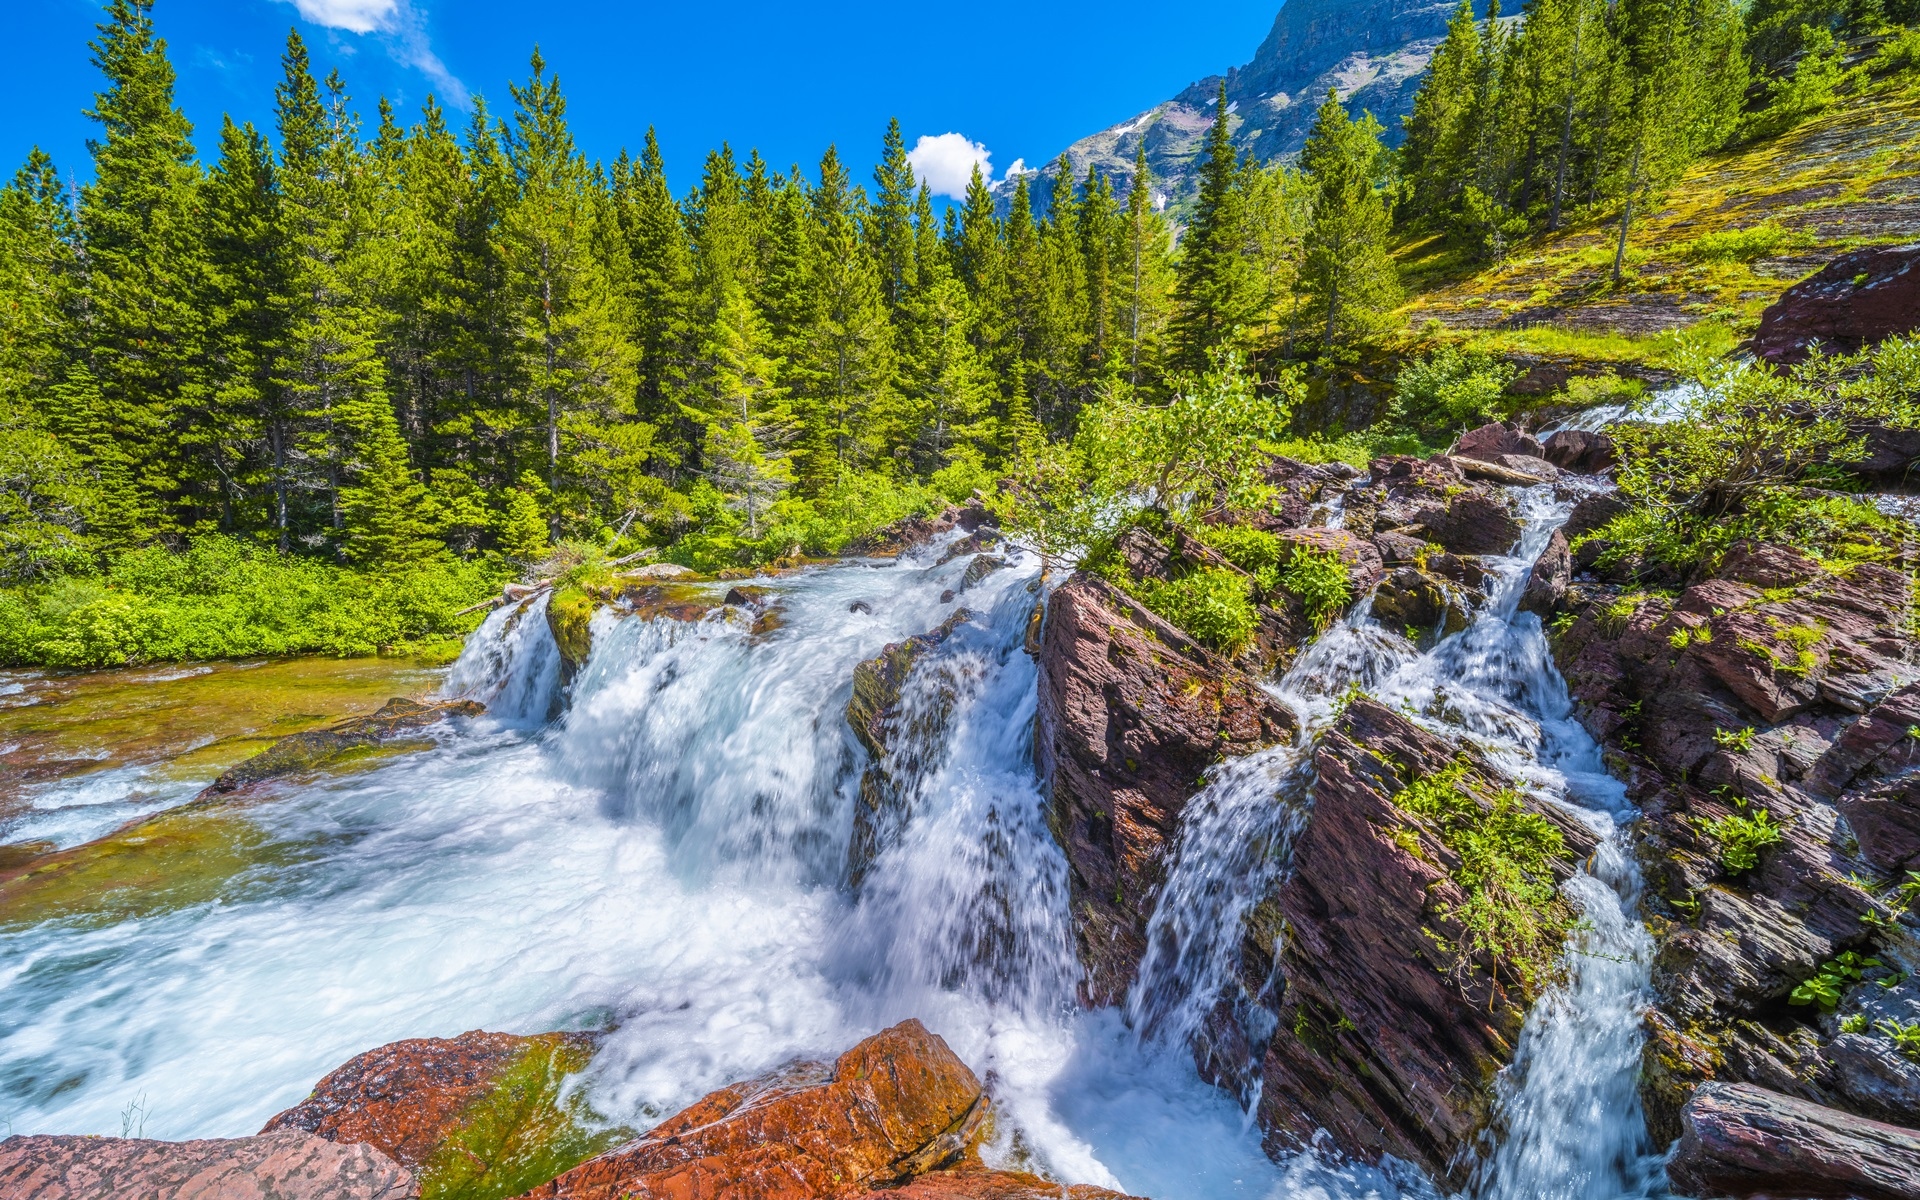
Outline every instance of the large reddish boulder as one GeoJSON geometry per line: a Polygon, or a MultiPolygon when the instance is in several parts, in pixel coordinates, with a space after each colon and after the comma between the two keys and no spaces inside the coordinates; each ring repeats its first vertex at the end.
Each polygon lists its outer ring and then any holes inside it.
{"type": "Polygon", "coordinates": [[[261,1132],[303,1131],[340,1143],[369,1143],[394,1159],[416,1170],[426,1163],[464,1112],[491,1092],[504,1072],[533,1052],[555,1049],[575,1051],[582,1060],[592,1055],[593,1034],[552,1033],[530,1037],[475,1030],[451,1039],[431,1038],[402,1040],[358,1055],[320,1080],[305,1101],[270,1118],[261,1132]]]}
{"type": "Polygon", "coordinates": [[[1348,495],[1346,526],[1363,536],[1393,530],[1423,538],[1458,554],[1504,554],[1518,540],[1521,530],[1514,503],[1499,485],[1469,480],[1461,459],[1436,454],[1427,460],[1396,455],[1373,462],[1368,486],[1348,495]]]}
{"type": "Polygon", "coordinates": [[[940,1038],[911,1019],[859,1043],[832,1064],[796,1063],[770,1074],[714,1092],[634,1140],[598,1156],[525,1194],[541,1200],[848,1200],[968,1158],[987,1127],[988,1104],[977,1079],[940,1038]]]}
{"type": "Polygon", "coordinates": [[[1098,577],[1078,573],[1056,589],[1049,600],[1039,656],[1039,750],[1051,787],[1050,823],[1067,856],[1077,944],[1086,973],[1081,988],[1089,1005],[1113,1004],[1124,998],[1146,946],[1145,930],[1182,812],[1208,767],[1292,736],[1294,716],[1259,686],[1258,681],[1098,577]]]}
{"type": "Polygon", "coordinates": [[[1552,434],[1545,440],[1544,451],[1546,459],[1556,467],[1577,473],[1594,474],[1610,469],[1618,464],[1618,451],[1614,440],[1605,431],[1561,430],[1552,434]]]}
{"type": "Polygon", "coordinates": [[[1794,285],[1763,312],[1751,346],[1755,356],[1777,364],[1794,364],[1807,358],[1815,341],[1828,351],[1851,352],[1920,328],[1920,242],[1902,246],[1866,248],[1841,256],[1814,275],[1794,285]]]}
{"type": "Polygon", "coordinates": [[[420,1194],[409,1171],[373,1147],[365,1144],[339,1144],[304,1133],[285,1132],[246,1138],[170,1142],[142,1139],[65,1136],[15,1136],[0,1142],[0,1196],[30,1200],[412,1200],[420,1194]]]}
{"type": "Polygon", "coordinates": [[[1671,1182],[1680,1194],[1719,1197],[1787,1197],[1874,1200],[1920,1200],[1920,1131],[1880,1123],[1746,1084],[1707,1083],[1698,1089],[1682,1111],[1683,1134],[1668,1167],[1671,1182]]]}
{"type": "Polygon", "coordinates": [[[899,1188],[871,1192],[861,1200],[1141,1200],[1116,1191],[1087,1185],[1064,1185],[1024,1173],[977,1170],[936,1172],[922,1176],[899,1188]]]}

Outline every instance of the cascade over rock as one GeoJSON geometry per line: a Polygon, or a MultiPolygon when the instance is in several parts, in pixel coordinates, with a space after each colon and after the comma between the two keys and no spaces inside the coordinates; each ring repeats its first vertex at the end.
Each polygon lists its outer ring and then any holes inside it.
{"type": "Polygon", "coordinates": [[[976,1170],[957,1170],[932,1173],[919,1177],[899,1188],[871,1192],[861,1200],[1142,1200],[1113,1190],[1087,1185],[1063,1185],[1025,1173],[976,1170]]]}
{"type": "Polygon", "coordinates": [[[874,1187],[897,1183],[970,1158],[987,1128],[990,1108],[977,1079],[938,1036],[911,1019],[862,1041],[831,1064],[801,1062],[714,1092],[634,1140],[590,1160],[525,1194],[539,1200],[680,1200],[836,1200],[863,1196],[874,1187]]]}
{"type": "MultiPolygon", "coordinates": [[[[1277,985],[1278,1028],[1261,1056],[1260,1122],[1274,1151],[1304,1148],[1324,1129],[1343,1151],[1372,1161],[1387,1153],[1446,1179],[1489,1119],[1490,1079],[1510,1058],[1531,998],[1511,960],[1458,950],[1466,933],[1456,914],[1468,898],[1455,878],[1461,863],[1428,822],[1394,805],[1392,797],[1417,778],[1437,774],[1465,752],[1369,698],[1359,698],[1321,739],[1315,752],[1311,818],[1294,846],[1292,875],[1249,919],[1242,957],[1245,984],[1253,994],[1277,985]]],[[[1550,868],[1563,881],[1597,845],[1592,831],[1551,806],[1529,802],[1527,808],[1554,823],[1565,843],[1550,868]]],[[[1483,762],[1475,772],[1494,782],[1499,775],[1483,762]]]]}
{"type": "Polygon", "coordinates": [[[1077,946],[1086,972],[1083,995],[1090,1004],[1114,1004],[1125,996],[1145,947],[1146,922],[1185,803],[1203,785],[1202,772],[1227,757],[1242,755],[1290,737],[1296,724],[1292,713],[1258,686],[1255,677],[1204,647],[1103,579],[1081,572],[1060,585],[1049,599],[1040,650],[1039,754],[1053,789],[1049,819],[1069,861],[1077,946]]]}
{"type": "Polygon", "coordinates": [[[35,1200],[224,1200],[417,1200],[419,1191],[410,1172],[369,1144],[340,1144],[307,1134],[283,1132],[245,1138],[169,1142],[144,1139],[41,1135],[11,1137],[0,1142],[0,1195],[35,1200]]]}

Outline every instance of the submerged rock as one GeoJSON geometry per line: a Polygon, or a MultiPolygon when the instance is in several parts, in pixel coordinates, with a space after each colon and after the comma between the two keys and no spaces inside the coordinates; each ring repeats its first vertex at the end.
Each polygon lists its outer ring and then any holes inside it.
{"type": "Polygon", "coordinates": [[[367,1144],[340,1144],[302,1133],[276,1133],[256,1137],[168,1142],[143,1139],[37,1135],[12,1137],[0,1142],[0,1195],[28,1200],[411,1200],[420,1195],[410,1171],[367,1144]]]}
{"type": "Polygon", "coordinates": [[[928,678],[909,704],[903,705],[910,677],[925,655],[945,643],[973,614],[961,607],[934,630],[886,646],[879,655],[856,666],[845,718],[870,757],[862,777],[848,857],[849,884],[857,890],[874,861],[895,843],[909,820],[913,785],[945,755],[944,736],[952,713],[953,687],[950,680],[928,678]]]}
{"type": "Polygon", "coordinates": [[[351,718],[324,729],[305,732],[283,738],[268,749],[226,771],[201,793],[201,798],[222,795],[277,778],[328,766],[350,755],[388,745],[407,735],[451,718],[482,716],[485,706],[469,699],[427,704],[395,697],[370,716],[351,718]]]}
{"type": "Polygon", "coordinates": [[[707,1198],[733,1200],[846,1200],[971,1158],[989,1123],[989,1106],[978,1080],[939,1037],[911,1019],[859,1043],[832,1063],[795,1063],[763,1076],[716,1091],[634,1140],[602,1154],[526,1193],[530,1200],[624,1200],[641,1197],[707,1198]]]}
{"type": "MultiPolygon", "coordinates": [[[[1456,878],[1462,864],[1442,827],[1400,806],[1394,798],[1417,780],[1433,778],[1471,756],[1364,696],[1353,702],[1316,748],[1312,815],[1294,847],[1291,876],[1251,914],[1242,951],[1243,984],[1252,996],[1276,987],[1277,1026],[1260,1057],[1259,1119],[1274,1154],[1306,1148],[1325,1132],[1343,1152],[1372,1161],[1391,1154],[1457,1186],[1465,1156],[1489,1120],[1492,1077],[1511,1059],[1522,1020],[1551,963],[1471,945],[1461,914],[1470,896],[1456,878]]],[[[1554,807],[1517,796],[1495,797],[1505,782],[1485,763],[1478,763],[1453,786],[1484,815],[1503,802],[1548,823],[1544,868],[1553,883],[1565,881],[1597,844],[1591,831],[1554,807]]],[[[1554,900],[1539,911],[1545,957],[1554,959],[1571,913],[1554,900]]]]}
{"type": "Polygon", "coordinates": [[[1067,857],[1078,954],[1086,969],[1082,997],[1090,1004],[1114,1004],[1125,996],[1146,945],[1145,929],[1186,802],[1203,786],[1207,767],[1292,736],[1295,716],[1259,686],[1256,677],[1204,647],[1102,579],[1078,573],[1059,586],[1050,599],[1040,641],[1038,755],[1051,785],[1049,822],[1067,857]]]}
{"type": "Polygon", "coordinates": [[[586,1033],[548,1033],[529,1037],[473,1030],[452,1039],[429,1038],[400,1041],[360,1054],[323,1078],[304,1102],[269,1119],[261,1133],[306,1132],[339,1143],[366,1143],[414,1172],[429,1193],[510,1195],[545,1181],[633,1135],[594,1120],[577,1095],[562,1099],[563,1080],[587,1067],[599,1039],[586,1033]]]}
{"type": "Polygon", "coordinates": [[[1683,1195],[1742,1198],[1785,1197],[1875,1200],[1920,1200],[1920,1131],[1874,1122],[1746,1084],[1707,1083],[1696,1090],[1682,1112],[1683,1134],[1667,1169],[1675,1189],[1683,1195]]]}

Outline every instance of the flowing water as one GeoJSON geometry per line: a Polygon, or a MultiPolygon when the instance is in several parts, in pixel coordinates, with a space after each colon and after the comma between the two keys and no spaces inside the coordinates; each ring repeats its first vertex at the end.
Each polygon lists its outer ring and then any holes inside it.
{"type": "MultiPolygon", "coordinates": [[[[345,1058],[386,1041],[472,1029],[612,1028],[584,1084],[607,1119],[643,1127],[714,1088],[804,1054],[826,1055],[909,1015],[940,1033],[989,1085],[1001,1113],[989,1160],[1169,1200],[1240,1196],[1356,1200],[1397,1194],[1388,1174],[1329,1166],[1311,1154],[1274,1165],[1233,1096],[1199,1082],[1188,1046],[1203,1013],[1231,986],[1240,914],[1282,875],[1309,796],[1306,750],[1350,682],[1412,707],[1433,727],[1474,739],[1537,792],[1609,830],[1626,805],[1575,722],[1535,618],[1513,613],[1525,566],[1567,509],[1543,488],[1523,493],[1529,530],[1473,626],[1424,653],[1358,611],[1308,648],[1275,690],[1303,716],[1303,740],[1225,765],[1191,809],[1128,1011],[1078,1012],[1065,862],[1049,832],[1031,757],[1037,669],[1020,645],[1040,584],[1037,560],[1023,554],[951,600],[967,561],[851,562],[766,581],[782,606],[777,624],[725,607],[697,622],[596,616],[593,656],[567,687],[539,599],[494,613],[443,686],[488,701],[489,716],[443,733],[436,749],[271,794],[221,818],[249,829],[248,854],[214,892],[126,917],[0,922],[0,1131],[121,1134],[128,1112],[143,1112],[147,1137],[248,1134],[345,1058]],[[844,720],[853,668],[889,643],[935,628],[963,605],[970,614],[917,665],[903,694],[887,791],[897,811],[849,886],[853,815],[866,758],[844,720]]],[[[1589,920],[1568,952],[1568,984],[1536,1008],[1501,1090],[1502,1138],[1484,1157],[1478,1190],[1491,1197],[1645,1195],[1660,1173],[1636,1140],[1632,1072],[1648,945],[1631,913],[1632,869],[1612,836],[1588,873],[1568,885],[1589,920]]],[[[1262,1012],[1258,995],[1238,998],[1249,1021],[1262,1012]]]]}
{"type": "MultiPolygon", "coordinates": [[[[1308,818],[1311,747],[1347,688],[1359,687],[1436,733],[1473,745],[1540,799],[1563,807],[1601,835],[1600,850],[1564,888],[1583,918],[1564,950],[1564,981],[1547,992],[1525,1021],[1515,1061],[1498,1079],[1496,1126],[1481,1149],[1470,1194],[1492,1200],[1608,1200],[1664,1194],[1663,1158],[1650,1146],[1636,1086],[1642,1045],[1640,1012],[1646,998],[1653,944],[1634,912],[1640,884],[1618,823],[1632,814],[1621,784],[1606,773],[1597,744],[1577,721],[1537,616],[1516,611],[1529,569],[1578,496],[1544,485],[1516,491],[1525,531],[1510,556],[1488,560],[1488,597],[1467,628],[1426,650],[1371,621],[1364,603],[1310,646],[1271,691],[1302,718],[1298,741],[1223,765],[1189,806],[1171,871],[1150,926],[1150,946],[1128,1006],[1135,1025],[1151,1038],[1204,1044],[1204,1021],[1226,999],[1255,1046],[1273,1029],[1274,1015],[1237,980],[1238,932],[1245,912],[1285,877],[1291,840],[1308,818]]],[[[1228,1080],[1251,1081],[1255,1064],[1212,1061],[1212,1069],[1228,1080]]]]}

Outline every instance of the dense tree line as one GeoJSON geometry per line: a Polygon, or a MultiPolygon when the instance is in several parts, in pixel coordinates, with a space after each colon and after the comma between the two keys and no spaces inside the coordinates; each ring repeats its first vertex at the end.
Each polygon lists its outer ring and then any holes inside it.
{"type": "Polygon", "coordinates": [[[1476,21],[1470,0],[1461,0],[1407,121],[1402,160],[1405,217],[1452,233],[1479,254],[1499,259],[1509,245],[1535,231],[1559,229],[1576,212],[1619,209],[1621,246],[1636,207],[1672,183],[1699,154],[1724,142],[1738,123],[1749,79],[1742,14],[1733,0],[1531,0],[1520,22],[1502,21],[1496,0],[1486,21],[1476,21]]]}
{"type": "Polygon", "coordinates": [[[0,195],[0,528],[5,572],[16,581],[77,569],[137,546],[218,533],[375,569],[484,550],[531,559],[558,536],[640,545],[698,536],[745,560],[800,543],[824,549],[853,526],[930,493],[965,496],[1026,441],[1069,435],[1083,406],[1112,393],[1162,400],[1223,353],[1282,354],[1352,339],[1394,291],[1383,247],[1385,158],[1372,120],[1356,123],[1330,98],[1302,172],[1238,161],[1218,115],[1200,202],[1180,255],[1142,159],[1126,181],[1093,174],[1048,188],[1023,175],[1002,215],[982,178],[939,217],[893,124],[869,191],[830,148],[810,174],[714,150],[694,187],[676,196],[650,130],[638,156],[591,163],[571,139],[561,85],[538,55],[501,119],[479,102],[462,122],[430,98],[409,126],[383,100],[373,129],[362,128],[338,74],[317,80],[299,35],[289,35],[271,131],[224,121],[211,166],[201,166],[147,0],[111,0],[93,52],[106,81],[94,104],[93,180],[73,193],[38,151],[0,195]]]}

